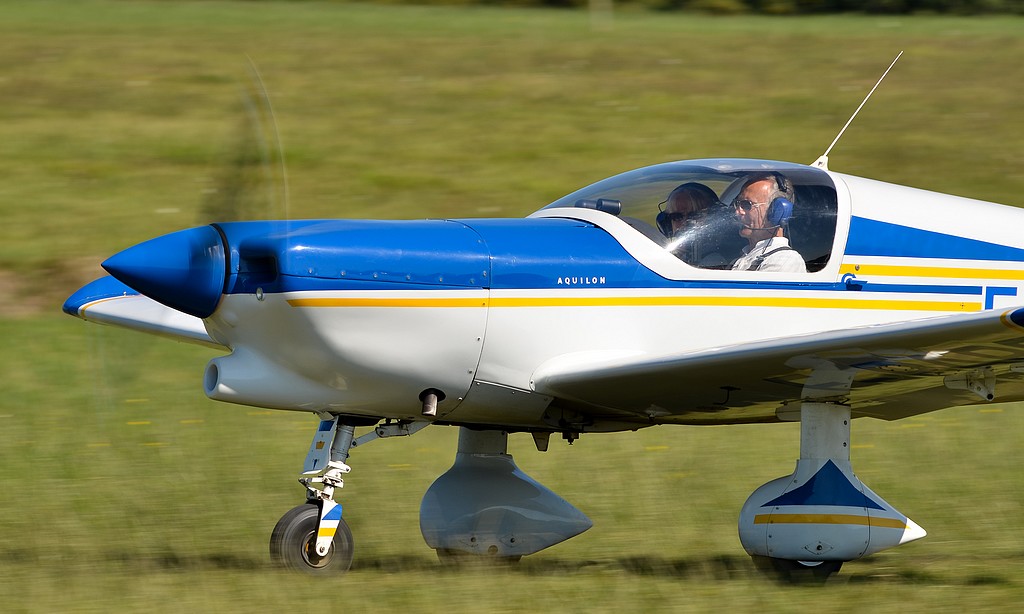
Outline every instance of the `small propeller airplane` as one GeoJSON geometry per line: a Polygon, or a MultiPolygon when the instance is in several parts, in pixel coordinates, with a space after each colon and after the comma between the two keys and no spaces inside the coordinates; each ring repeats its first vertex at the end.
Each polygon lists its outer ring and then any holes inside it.
{"type": "Polygon", "coordinates": [[[442,559],[473,557],[516,560],[576,536],[593,524],[581,511],[521,471],[507,452],[508,433],[529,432],[542,452],[554,433],[571,442],[583,434],[631,431],[654,425],[715,425],[800,422],[800,455],[793,473],[756,488],[739,512],[740,543],[760,567],[775,575],[827,578],[847,562],[923,537],[926,532],[857,478],[850,463],[852,418],[895,420],[950,407],[1024,399],[1024,210],[856,177],[828,170],[827,153],[812,165],[748,159],[710,159],[670,162],[625,172],[571,193],[523,219],[319,220],[224,222],[175,232],[128,248],[102,263],[109,275],[84,286],[66,301],[63,311],[80,318],[224,350],[204,369],[203,386],[211,400],[316,414],[320,418],[300,476],[307,501],[284,514],[269,538],[272,560],[286,568],[327,575],[346,571],[353,560],[353,539],[337,501],[351,449],[385,437],[411,435],[430,424],[456,426],[460,434],[454,465],[427,489],[419,512],[423,537],[442,559]],[[689,213],[669,197],[690,190],[689,213]]]}

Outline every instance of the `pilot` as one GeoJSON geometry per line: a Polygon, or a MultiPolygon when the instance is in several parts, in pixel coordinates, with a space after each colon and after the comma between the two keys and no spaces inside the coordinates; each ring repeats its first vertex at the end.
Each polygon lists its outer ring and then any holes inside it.
{"type": "Polygon", "coordinates": [[[675,255],[692,266],[702,266],[707,267],[720,265],[724,259],[714,250],[710,237],[712,216],[723,208],[716,193],[706,185],[695,182],[688,182],[678,186],[670,192],[664,204],[664,210],[660,211],[656,221],[660,232],[670,240],[667,246],[675,255]]]}
{"type": "Polygon", "coordinates": [[[796,272],[806,272],[806,265],[803,258],[790,244],[787,236],[788,222],[793,213],[794,191],[791,181],[778,173],[764,173],[746,179],[743,187],[733,202],[736,217],[740,224],[739,235],[749,241],[742,254],[732,265],[732,270],[746,270],[796,272]]]}

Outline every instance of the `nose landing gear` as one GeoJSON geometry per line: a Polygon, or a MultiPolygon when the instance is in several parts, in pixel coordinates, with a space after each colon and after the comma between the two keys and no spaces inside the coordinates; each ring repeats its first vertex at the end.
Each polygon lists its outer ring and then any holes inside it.
{"type": "Polygon", "coordinates": [[[342,517],[342,506],[334,500],[335,490],[344,487],[343,476],[352,470],[346,463],[351,448],[379,438],[410,435],[427,426],[430,422],[386,422],[376,427],[373,431],[358,438],[354,436],[356,426],[369,426],[377,421],[365,421],[361,424],[343,423],[341,416],[325,415],[318,426],[305,461],[302,475],[298,480],[306,489],[307,502],[288,511],[275,526],[270,539],[270,553],[273,564],[286,569],[316,575],[328,575],[344,573],[350,568],[354,553],[354,541],[351,531],[342,517]]]}
{"type": "Polygon", "coordinates": [[[314,503],[306,503],[290,510],[282,517],[273,530],[270,541],[270,552],[272,561],[279,566],[292,571],[300,571],[316,575],[332,575],[345,572],[351,567],[354,551],[354,543],[351,531],[340,515],[340,506],[338,506],[338,524],[324,554],[317,552],[318,538],[318,525],[320,521],[320,506],[314,503]]]}

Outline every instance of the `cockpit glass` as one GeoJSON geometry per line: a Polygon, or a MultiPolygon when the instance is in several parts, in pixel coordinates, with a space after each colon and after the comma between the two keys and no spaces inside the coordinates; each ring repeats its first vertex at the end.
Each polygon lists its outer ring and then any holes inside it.
{"type": "Polygon", "coordinates": [[[743,255],[750,233],[745,238],[740,232],[744,225],[757,229],[780,228],[779,234],[788,238],[792,249],[803,259],[808,273],[823,269],[830,258],[836,227],[837,204],[836,189],[829,175],[821,170],[796,164],[755,160],[699,160],[661,164],[634,170],[600,181],[557,200],[544,208],[579,207],[601,210],[616,216],[688,264],[697,268],[728,269],[743,255]],[[762,194],[749,186],[760,178],[768,182],[761,199],[750,194],[762,194]],[[778,198],[791,202],[789,210],[778,198]],[[744,216],[752,208],[756,213],[744,216]]]}

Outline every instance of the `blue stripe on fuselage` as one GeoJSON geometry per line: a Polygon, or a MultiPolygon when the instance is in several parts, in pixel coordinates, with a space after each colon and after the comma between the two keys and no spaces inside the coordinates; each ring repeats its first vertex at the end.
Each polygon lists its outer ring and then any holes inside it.
{"type": "Polygon", "coordinates": [[[867,292],[894,293],[916,293],[939,294],[974,295],[979,296],[983,294],[983,287],[979,286],[941,285],[907,284],[885,284],[884,283],[865,283],[860,287],[860,291],[867,292]]]}
{"type": "Polygon", "coordinates": [[[854,216],[852,220],[845,255],[926,258],[952,258],[974,260],[1024,262],[1024,249],[888,223],[854,216]]]}

